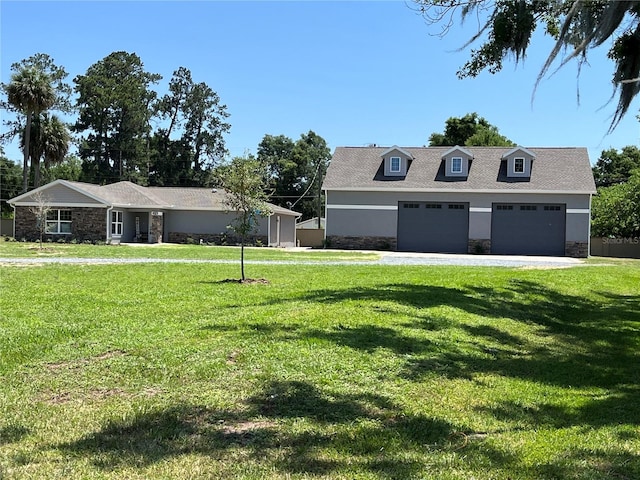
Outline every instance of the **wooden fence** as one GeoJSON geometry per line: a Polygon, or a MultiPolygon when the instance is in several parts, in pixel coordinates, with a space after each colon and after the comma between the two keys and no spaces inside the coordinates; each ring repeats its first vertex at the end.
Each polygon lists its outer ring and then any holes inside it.
{"type": "Polygon", "coordinates": [[[296,234],[298,246],[305,247],[319,247],[323,246],[324,234],[324,229],[297,229],[296,234]]]}
{"type": "Polygon", "coordinates": [[[591,237],[591,243],[590,254],[593,256],[613,257],[624,258],[633,258],[640,259],[640,237],[617,238],[597,237],[591,237]]]}

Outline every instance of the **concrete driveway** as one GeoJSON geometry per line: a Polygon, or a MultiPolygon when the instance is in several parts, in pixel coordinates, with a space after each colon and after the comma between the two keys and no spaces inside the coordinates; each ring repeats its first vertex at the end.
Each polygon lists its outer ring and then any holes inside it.
{"type": "MultiPolygon", "coordinates": [[[[521,256],[490,255],[448,254],[374,251],[357,251],[363,253],[371,253],[381,255],[379,260],[348,261],[278,260],[245,260],[246,264],[293,264],[316,265],[421,265],[443,265],[466,266],[550,268],[563,268],[577,266],[583,264],[585,260],[565,257],[521,256]]],[[[0,258],[0,265],[75,264],[123,264],[146,263],[208,263],[229,264],[238,263],[236,259],[225,260],[130,258],[83,258],[61,257],[41,257],[37,258],[0,258]]],[[[296,251],[302,251],[310,249],[297,247],[283,250],[296,251]]],[[[352,249],[345,253],[354,253],[352,249]]]]}
{"type": "Polygon", "coordinates": [[[382,257],[379,263],[386,265],[445,265],[478,266],[523,267],[539,268],[560,267],[570,267],[580,265],[584,263],[584,259],[579,259],[567,257],[527,256],[503,255],[482,255],[460,254],[419,253],[405,252],[376,252],[381,253],[382,257]]]}

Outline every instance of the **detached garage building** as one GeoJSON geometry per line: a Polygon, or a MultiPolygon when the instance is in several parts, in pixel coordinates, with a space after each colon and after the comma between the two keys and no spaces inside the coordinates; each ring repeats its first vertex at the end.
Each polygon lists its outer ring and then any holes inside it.
{"type": "Polygon", "coordinates": [[[339,147],[335,151],[323,185],[326,195],[326,239],[333,248],[395,249],[399,251],[544,255],[586,257],[589,251],[590,199],[596,191],[587,150],[583,148],[430,147],[404,148],[394,146],[390,148],[372,147],[339,147]]]}

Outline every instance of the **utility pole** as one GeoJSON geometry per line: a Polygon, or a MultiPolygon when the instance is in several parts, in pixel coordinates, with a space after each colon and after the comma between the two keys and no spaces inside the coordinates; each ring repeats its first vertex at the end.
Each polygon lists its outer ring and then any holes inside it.
{"type": "Polygon", "coordinates": [[[321,216],[322,212],[321,197],[322,189],[321,191],[323,173],[321,170],[321,161],[319,158],[318,173],[318,180],[317,203],[317,228],[321,230],[321,216]]]}

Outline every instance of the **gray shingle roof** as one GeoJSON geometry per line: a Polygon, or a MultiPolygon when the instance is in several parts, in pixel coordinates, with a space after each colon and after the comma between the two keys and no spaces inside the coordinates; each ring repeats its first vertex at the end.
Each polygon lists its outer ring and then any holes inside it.
{"type": "MultiPolygon", "coordinates": [[[[181,210],[203,210],[224,211],[228,208],[224,204],[227,193],[221,189],[213,190],[210,188],[164,187],[143,187],[127,181],[123,181],[112,184],[102,186],[78,182],[65,182],[78,189],[86,192],[112,205],[122,207],[126,206],[181,210]]],[[[293,215],[300,215],[293,211],[273,204],[268,204],[274,213],[293,215]]]]}
{"type": "Polygon", "coordinates": [[[401,147],[413,156],[406,177],[384,177],[381,173],[382,159],[381,154],[388,149],[384,147],[337,147],[334,153],[323,184],[324,190],[370,190],[375,191],[398,190],[483,191],[528,191],[582,193],[597,193],[586,148],[526,148],[536,156],[533,161],[531,177],[525,181],[506,178],[506,160],[502,160],[503,155],[511,149],[510,147],[465,147],[474,157],[470,164],[468,177],[464,180],[447,178],[443,174],[443,164],[442,155],[452,147],[401,147]]]}

